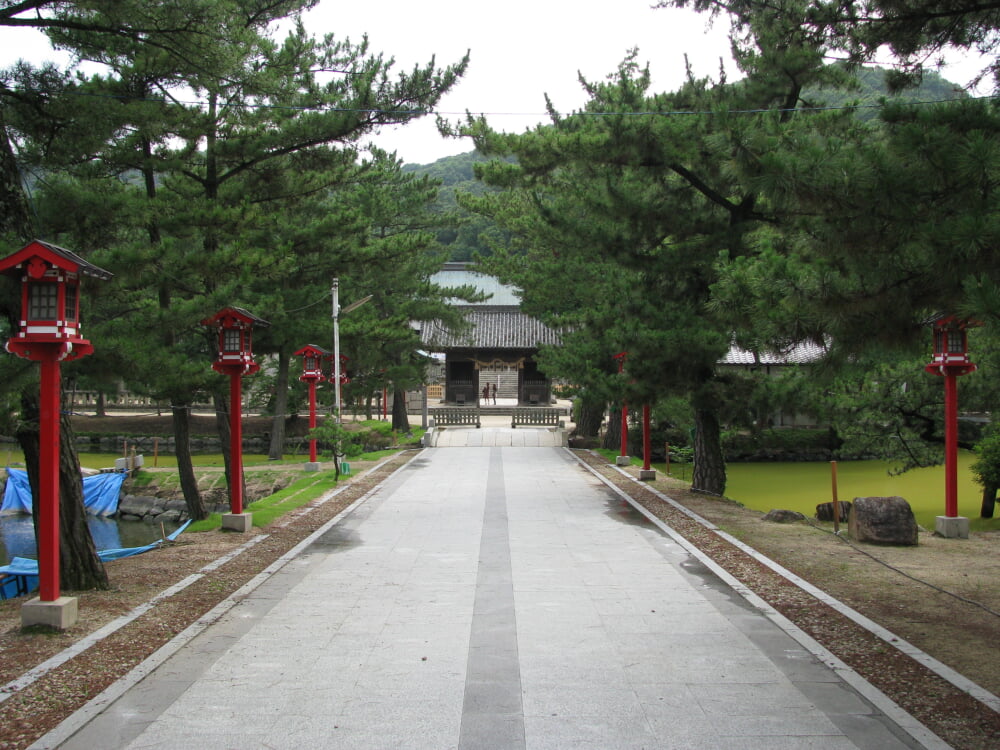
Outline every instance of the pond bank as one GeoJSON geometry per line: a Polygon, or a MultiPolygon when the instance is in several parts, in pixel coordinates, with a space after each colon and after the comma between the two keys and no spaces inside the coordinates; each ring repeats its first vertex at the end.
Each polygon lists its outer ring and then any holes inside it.
{"type": "MultiPolygon", "coordinates": [[[[727,465],[727,496],[749,508],[765,513],[773,509],[795,510],[813,518],[815,505],[832,500],[831,462],[773,462],[769,463],[731,463],[727,465]]],[[[944,514],[944,466],[915,469],[900,475],[890,475],[891,463],[879,461],[839,461],[838,466],[838,500],[849,501],[861,496],[900,496],[908,501],[920,525],[933,530],[935,516],[944,514]]],[[[980,520],[981,490],[974,480],[970,468],[975,456],[968,452],[961,452],[959,458],[959,514],[972,519],[973,527],[983,530],[1000,529],[1000,519],[980,520]]]]}

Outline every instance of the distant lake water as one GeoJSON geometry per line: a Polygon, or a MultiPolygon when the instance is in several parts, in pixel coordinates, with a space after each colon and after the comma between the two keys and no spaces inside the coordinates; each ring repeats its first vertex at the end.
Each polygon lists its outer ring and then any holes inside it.
{"type": "MultiPolygon", "coordinates": [[[[767,463],[727,463],[727,496],[750,508],[764,512],[774,509],[797,510],[812,518],[817,504],[831,501],[831,465],[827,462],[789,462],[767,463]]],[[[838,498],[845,502],[861,496],[900,496],[908,501],[920,525],[933,530],[935,516],[944,514],[944,466],[913,470],[894,477],[887,472],[893,465],[879,461],[840,461],[838,465],[838,498]]],[[[962,452],[959,457],[958,488],[959,514],[975,520],[979,517],[981,502],[981,488],[975,482],[969,468],[976,458],[972,453],[962,452]]]]}

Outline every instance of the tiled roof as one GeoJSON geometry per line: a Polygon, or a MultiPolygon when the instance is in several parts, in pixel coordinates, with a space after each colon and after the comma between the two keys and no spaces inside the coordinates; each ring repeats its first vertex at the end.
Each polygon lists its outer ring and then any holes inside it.
{"type": "MultiPolygon", "coordinates": [[[[539,321],[525,314],[516,305],[463,305],[455,307],[470,324],[470,328],[462,332],[451,331],[438,322],[425,323],[421,329],[421,341],[428,351],[441,351],[451,349],[509,349],[513,350],[536,349],[542,345],[561,345],[560,335],[539,321]]],[[[779,352],[753,352],[733,345],[718,364],[736,366],[807,364],[816,362],[825,355],[824,347],[813,343],[801,343],[779,352]]]]}
{"type": "Polygon", "coordinates": [[[733,345],[725,356],[720,360],[720,364],[748,366],[759,365],[779,365],[808,364],[818,361],[826,354],[823,347],[814,343],[799,343],[782,352],[759,352],[755,353],[733,345]]]}
{"type": "Polygon", "coordinates": [[[557,345],[562,342],[558,333],[520,311],[517,306],[460,306],[456,307],[471,325],[468,330],[461,332],[452,332],[436,322],[427,324],[421,329],[421,338],[424,345],[432,350],[463,348],[486,349],[535,349],[542,345],[549,344],[557,345]]]}

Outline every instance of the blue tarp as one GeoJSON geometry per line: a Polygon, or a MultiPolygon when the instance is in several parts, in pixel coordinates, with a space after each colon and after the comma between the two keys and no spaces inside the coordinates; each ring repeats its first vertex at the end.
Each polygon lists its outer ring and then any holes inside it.
{"type": "MultiPolygon", "coordinates": [[[[9,577],[0,579],[0,598],[5,599],[20,595],[32,591],[38,587],[38,561],[33,559],[20,557],[14,557],[8,565],[0,567],[0,574],[5,574],[9,577]]],[[[187,527],[191,523],[190,519],[165,538],[140,547],[99,550],[97,554],[102,561],[108,561],[137,555],[159,547],[167,540],[174,541],[187,527]]]]}
{"type": "MultiPolygon", "coordinates": [[[[103,473],[90,476],[83,477],[84,506],[88,513],[99,516],[113,515],[117,510],[121,487],[127,475],[123,473],[103,473]]],[[[32,498],[26,470],[6,468],[8,479],[0,512],[6,511],[32,513],[32,498]]]]}
{"type": "Polygon", "coordinates": [[[0,591],[0,599],[8,599],[28,594],[38,588],[39,584],[38,568],[37,561],[25,558],[16,557],[11,560],[9,565],[0,568],[0,591]]]}

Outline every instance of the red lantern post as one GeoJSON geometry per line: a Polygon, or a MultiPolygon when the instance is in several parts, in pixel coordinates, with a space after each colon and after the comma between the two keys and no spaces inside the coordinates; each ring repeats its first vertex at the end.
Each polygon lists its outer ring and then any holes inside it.
{"type": "Polygon", "coordinates": [[[243,513],[242,418],[242,376],[257,372],[261,367],[253,361],[252,346],[252,330],[254,325],[266,327],[269,323],[241,308],[232,307],[221,310],[212,317],[201,321],[202,325],[216,328],[218,333],[217,359],[212,366],[218,373],[230,375],[230,421],[231,455],[230,499],[231,513],[223,515],[222,524],[224,528],[245,532],[249,530],[252,524],[251,514],[243,513]]]}
{"type": "MultiPolygon", "coordinates": [[[[303,373],[299,379],[308,384],[309,396],[309,430],[315,429],[317,420],[316,387],[317,383],[326,379],[322,371],[322,361],[331,357],[330,352],[311,344],[301,348],[295,354],[303,357],[303,373]]],[[[319,471],[320,465],[317,459],[316,440],[312,437],[309,442],[310,448],[310,459],[306,466],[306,471],[319,471]]]]}
{"type": "MultiPolygon", "coordinates": [[[[623,400],[621,413],[620,454],[615,463],[620,466],[629,465],[630,462],[627,451],[628,433],[628,410],[627,401],[623,400]]],[[[619,374],[624,373],[624,369],[625,361],[628,355],[628,351],[624,351],[617,354],[613,357],[618,363],[618,370],[619,374]]]]}
{"type": "Polygon", "coordinates": [[[23,358],[40,363],[39,496],[34,504],[38,517],[39,597],[23,605],[22,618],[23,625],[42,624],[62,629],[73,625],[77,618],[76,598],[60,597],[59,541],[60,389],[60,363],[85,356],[93,352],[92,344],[80,335],[79,292],[81,277],[86,276],[107,280],[112,274],[88,262],[65,248],[35,240],[0,262],[0,272],[18,278],[21,283],[21,310],[19,330],[7,343],[8,351],[23,358]]]}
{"type": "Polygon", "coordinates": [[[978,324],[952,316],[946,316],[934,321],[934,354],[932,362],[924,367],[927,372],[944,378],[945,392],[945,412],[944,421],[945,443],[945,515],[936,517],[935,531],[945,537],[968,538],[969,520],[958,516],[957,482],[958,436],[957,377],[976,371],[976,366],[968,358],[967,327],[978,324]]]}

